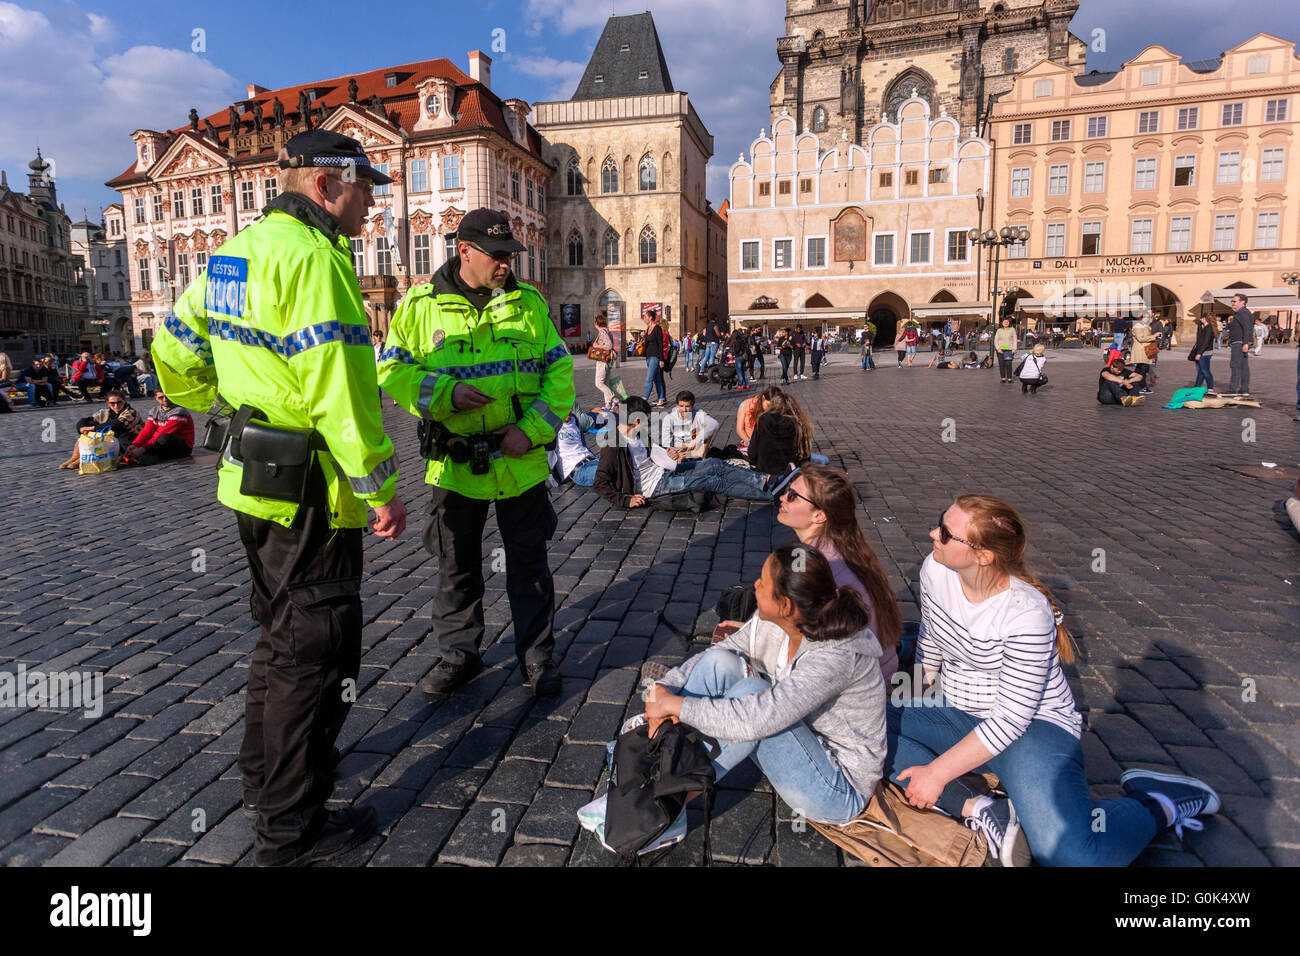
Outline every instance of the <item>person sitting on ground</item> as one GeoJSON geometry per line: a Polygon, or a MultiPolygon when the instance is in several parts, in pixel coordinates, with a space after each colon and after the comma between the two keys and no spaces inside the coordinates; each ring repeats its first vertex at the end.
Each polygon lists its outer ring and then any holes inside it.
{"type": "Polygon", "coordinates": [[[593,488],[612,505],[623,508],[646,506],[650,499],[684,491],[711,491],[719,495],[757,501],[771,501],[771,492],[767,485],[767,476],[759,472],[730,465],[718,459],[678,461],[669,450],[649,444],[651,407],[646,399],[634,395],[625,400],[626,423],[618,425],[612,442],[601,451],[593,488]]]}
{"type": "Polygon", "coordinates": [[[158,405],[150,414],[144,426],[128,448],[124,449],[122,465],[148,466],[164,461],[190,457],[195,439],[195,431],[193,419],[187,410],[170,402],[160,388],[154,393],[158,405]]]}
{"type": "Polygon", "coordinates": [[[58,399],[60,394],[65,395],[69,402],[75,401],[75,396],[69,391],[64,383],[64,378],[60,371],[57,357],[52,354],[47,354],[43,361],[46,369],[47,377],[53,396],[53,404],[57,404],[58,399]]]}
{"type": "Polygon", "coordinates": [[[558,484],[571,480],[575,485],[589,487],[593,485],[599,458],[591,452],[584,437],[585,433],[593,427],[603,427],[607,420],[602,416],[593,416],[581,411],[576,404],[558,431],[556,451],[550,453],[553,473],[558,484]]]}
{"type": "Polygon", "coordinates": [[[72,364],[72,374],[71,381],[81,389],[83,399],[87,404],[95,401],[91,394],[91,388],[98,389],[101,398],[107,388],[107,368],[96,363],[91,353],[87,351],[81,353],[80,359],[72,364]]]}
{"type": "Polygon", "coordinates": [[[813,425],[797,401],[787,393],[782,392],[772,397],[756,424],[749,445],[747,456],[752,466],[758,471],[773,475],[783,476],[789,472],[792,466],[798,466],[809,460],[812,453],[813,425]]]}
{"type": "Polygon", "coordinates": [[[24,369],[20,374],[21,387],[26,389],[29,407],[44,407],[55,403],[55,394],[49,380],[48,371],[42,359],[36,357],[30,366],[24,369]]]}
{"type": "Polygon", "coordinates": [[[107,425],[125,446],[129,446],[141,432],[145,426],[145,419],[128,403],[126,393],[120,389],[109,390],[107,397],[107,408],[96,412],[92,417],[97,424],[102,426],[107,425]]]}
{"type": "Polygon", "coordinates": [[[746,399],[739,404],[735,426],[741,450],[745,450],[750,442],[755,427],[759,418],[767,409],[775,396],[783,394],[781,389],[775,385],[768,385],[759,394],[746,399]]]}
{"type": "Polygon", "coordinates": [[[1080,743],[1082,721],[1062,668],[1074,660],[1073,644],[1050,592],[1024,565],[1027,536],[1023,521],[1008,503],[991,495],[959,495],[931,532],[933,547],[920,572],[922,626],[915,657],[921,687],[913,687],[912,699],[893,700],[887,708],[889,749],[884,772],[906,791],[909,802],[921,810],[935,807],[985,834],[991,855],[1007,865],[1028,865],[1031,857],[1048,866],[1126,866],[1165,828],[1202,830],[1198,815],[1217,812],[1220,798],[1205,782],[1177,774],[1130,769],[1120,775],[1126,798],[1095,801],[1089,790],[1080,743]],[[995,773],[1008,796],[998,800],[975,788],[967,773],[995,773]]]}
{"type": "Polygon", "coordinates": [[[836,585],[827,559],[809,544],[780,547],[767,558],[755,587],[757,611],[738,632],[666,673],[647,691],[645,713],[652,734],[663,719],[676,719],[718,740],[722,750],[713,762],[718,780],[752,757],[779,796],[807,819],[830,824],[850,822],[863,811],[881,776],[885,745],[885,685],[880,669],[881,646],[868,627],[869,612],[855,589],[836,585]]]}
{"type": "Polygon", "coordinates": [[[1145,397],[1133,391],[1141,386],[1142,378],[1140,374],[1127,372],[1123,357],[1115,355],[1101,372],[1099,377],[1097,399],[1100,404],[1130,406],[1144,404],[1145,397]]]}
{"type": "Polygon", "coordinates": [[[1048,381],[1043,371],[1046,365],[1045,346],[1041,343],[1037,343],[1033,347],[1031,352],[1022,363],[1019,376],[1022,387],[1022,394],[1026,393],[1037,394],[1038,389],[1048,381]]]}
{"type": "Polygon", "coordinates": [[[676,395],[674,408],[662,418],[660,444],[667,449],[679,449],[681,459],[700,459],[706,457],[713,437],[720,424],[706,412],[696,407],[696,397],[688,390],[682,390],[676,395]]]}

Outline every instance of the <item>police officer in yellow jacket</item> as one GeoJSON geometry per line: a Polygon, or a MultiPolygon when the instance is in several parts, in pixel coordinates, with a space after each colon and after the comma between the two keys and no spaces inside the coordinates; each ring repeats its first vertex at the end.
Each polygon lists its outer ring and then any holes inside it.
{"type": "Polygon", "coordinates": [[[405,527],[405,507],[396,495],[397,459],[382,426],[373,349],[347,237],[360,234],[375,184],[391,180],[371,167],[359,142],[336,133],[315,130],[292,137],[281,154],[282,190],[260,219],[219,247],[167,317],[151,348],[161,385],[173,402],[234,416],[222,448],[218,500],[234,510],[252,576],[251,610],[262,631],[250,661],[243,742],[238,762],[244,781],[244,812],[255,820],[255,861],[260,865],[299,865],[329,858],[360,843],[374,828],[374,810],[325,811],[333,788],[334,744],[354,696],[360,661],[362,540],[367,505],[376,512],[371,528],[381,537],[395,538],[405,527]]]}
{"type": "Polygon", "coordinates": [[[446,696],[482,670],[480,652],[484,636],[483,534],[489,503],[494,501],[504,549],[506,588],[514,624],[515,649],[523,679],[539,696],[559,693],[560,679],[553,657],[555,599],[546,546],[557,526],[546,485],[549,469],[546,451],[574,402],[573,363],[538,290],[514,278],[509,261],[526,247],[514,238],[507,217],[486,207],[465,214],[457,230],[455,255],[436,272],[431,282],[411,289],[394,316],[380,359],[379,384],[400,404],[421,419],[427,483],[433,485],[431,518],[424,533],[424,547],[438,559],[439,587],[433,605],[433,629],[441,656],[420,687],[432,697],[446,696]]]}

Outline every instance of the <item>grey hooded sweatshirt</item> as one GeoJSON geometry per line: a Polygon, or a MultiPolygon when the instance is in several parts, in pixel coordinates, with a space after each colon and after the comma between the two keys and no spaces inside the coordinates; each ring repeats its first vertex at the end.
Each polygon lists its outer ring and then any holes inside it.
{"type": "MultiPolygon", "coordinates": [[[[735,742],[757,740],[773,736],[802,720],[812,728],[824,748],[859,793],[869,800],[881,776],[886,748],[886,690],[878,662],[884,651],[869,628],[843,639],[826,641],[803,640],[786,675],[773,684],[785,635],[783,629],[754,615],[737,631],[705,653],[724,649],[742,656],[751,671],[773,685],[767,690],[736,698],[684,698],[679,717],[682,722],[720,740],[735,742]]],[[[666,674],[659,682],[678,694],[702,655],[696,655],[666,674]]]]}

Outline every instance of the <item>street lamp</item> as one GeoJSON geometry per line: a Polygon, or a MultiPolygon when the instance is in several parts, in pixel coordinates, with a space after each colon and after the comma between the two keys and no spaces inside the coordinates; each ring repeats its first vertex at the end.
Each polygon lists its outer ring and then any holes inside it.
{"type": "Polygon", "coordinates": [[[1004,226],[999,231],[990,227],[982,233],[976,228],[971,228],[967,234],[971,244],[991,247],[994,251],[994,270],[992,280],[992,287],[994,292],[993,307],[994,323],[999,319],[998,298],[1008,292],[997,285],[1000,263],[1001,249],[1016,242],[1027,242],[1030,233],[1028,226],[1020,226],[1004,226]]]}

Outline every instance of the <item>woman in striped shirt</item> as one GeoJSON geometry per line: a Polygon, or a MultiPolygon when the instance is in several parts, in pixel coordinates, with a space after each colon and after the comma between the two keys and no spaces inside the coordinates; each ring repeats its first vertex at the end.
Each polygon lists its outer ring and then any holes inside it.
{"type": "Polygon", "coordinates": [[[1026,533],[1021,520],[1009,504],[993,496],[962,495],[946,510],[931,535],[933,549],[921,568],[922,628],[915,659],[922,687],[909,696],[896,689],[889,708],[887,772],[918,808],[935,807],[985,833],[991,853],[1007,865],[1027,865],[1031,855],[1044,865],[1127,865],[1165,827],[1201,829],[1198,814],[1217,812],[1220,798],[1206,783],[1180,775],[1129,769],[1121,776],[1126,798],[1094,801],[1088,787],[1079,739],[1083,728],[1061,666],[1073,662],[1073,645],[1048,591],[1025,566],[1026,533]],[[1010,799],[993,799],[962,778],[972,770],[997,774],[1010,799]]]}

